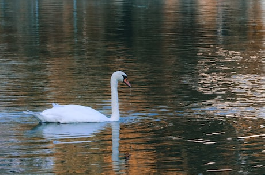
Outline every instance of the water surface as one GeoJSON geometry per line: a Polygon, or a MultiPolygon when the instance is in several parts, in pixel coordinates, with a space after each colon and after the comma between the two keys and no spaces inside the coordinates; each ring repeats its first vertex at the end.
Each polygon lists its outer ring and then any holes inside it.
{"type": "Polygon", "coordinates": [[[243,174],[263,174],[265,163],[264,155],[265,119],[264,34],[264,24],[265,4],[262,0],[220,1],[147,1],[86,1],[82,0],[52,1],[13,1],[0,1],[0,96],[0,126],[0,169],[2,174],[14,173],[35,174],[79,173],[86,174],[243,174]],[[127,74],[133,88],[127,88],[121,84],[119,90],[121,121],[112,123],[40,124],[35,118],[22,112],[28,110],[37,112],[51,107],[51,103],[68,104],[77,104],[92,107],[107,115],[111,115],[110,98],[110,75],[117,70],[124,70],[127,74]]]}

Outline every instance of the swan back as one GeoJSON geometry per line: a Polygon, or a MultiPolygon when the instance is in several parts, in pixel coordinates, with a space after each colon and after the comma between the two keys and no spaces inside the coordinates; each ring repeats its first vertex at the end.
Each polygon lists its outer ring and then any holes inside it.
{"type": "Polygon", "coordinates": [[[96,110],[91,108],[92,107],[88,107],[77,105],[55,105],[57,106],[53,106],[53,108],[45,110],[37,117],[43,122],[51,122],[66,123],[85,122],[103,122],[108,121],[111,119],[96,110]]]}

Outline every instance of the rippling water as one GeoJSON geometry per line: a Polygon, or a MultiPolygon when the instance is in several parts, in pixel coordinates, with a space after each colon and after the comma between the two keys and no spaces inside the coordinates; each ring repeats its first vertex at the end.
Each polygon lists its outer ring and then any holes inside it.
{"type": "Polygon", "coordinates": [[[217,171],[221,174],[264,174],[265,158],[265,127],[265,111],[264,40],[265,4],[262,0],[220,1],[147,1],[87,1],[83,0],[51,1],[13,1],[0,1],[0,96],[0,126],[0,174],[16,173],[31,174],[81,173],[86,174],[213,174],[217,171]],[[111,115],[110,98],[110,75],[117,70],[124,70],[128,75],[132,88],[120,85],[119,93],[121,121],[111,123],[39,124],[35,118],[22,112],[27,110],[40,111],[51,107],[51,103],[68,104],[77,104],[92,107],[107,115],[111,115]]]}

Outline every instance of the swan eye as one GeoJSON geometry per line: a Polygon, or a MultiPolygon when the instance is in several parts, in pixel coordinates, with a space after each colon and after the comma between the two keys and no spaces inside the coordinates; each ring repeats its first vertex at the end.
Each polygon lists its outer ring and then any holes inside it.
{"type": "Polygon", "coordinates": [[[127,78],[127,76],[125,75],[121,75],[123,76],[123,80],[127,78]]]}

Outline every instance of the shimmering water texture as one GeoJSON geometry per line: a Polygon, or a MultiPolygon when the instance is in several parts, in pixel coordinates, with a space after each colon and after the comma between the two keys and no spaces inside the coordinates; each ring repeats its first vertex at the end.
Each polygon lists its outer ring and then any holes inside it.
{"type": "Polygon", "coordinates": [[[265,60],[265,0],[249,0],[233,1],[229,0],[215,1],[211,0],[165,1],[138,0],[134,1],[70,0],[38,0],[8,1],[0,0],[0,126],[0,174],[162,174],[184,174],[190,175],[225,174],[260,175],[265,173],[265,70],[264,66],[265,60]],[[39,124],[37,119],[23,111],[39,112],[52,107],[52,103],[90,106],[108,116],[111,116],[110,85],[110,75],[118,69],[127,73],[132,88],[126,88],[124,84],[119,84],[119,100],[121,120],[117,122],[57,124],[53,123],[39,124]]]}

